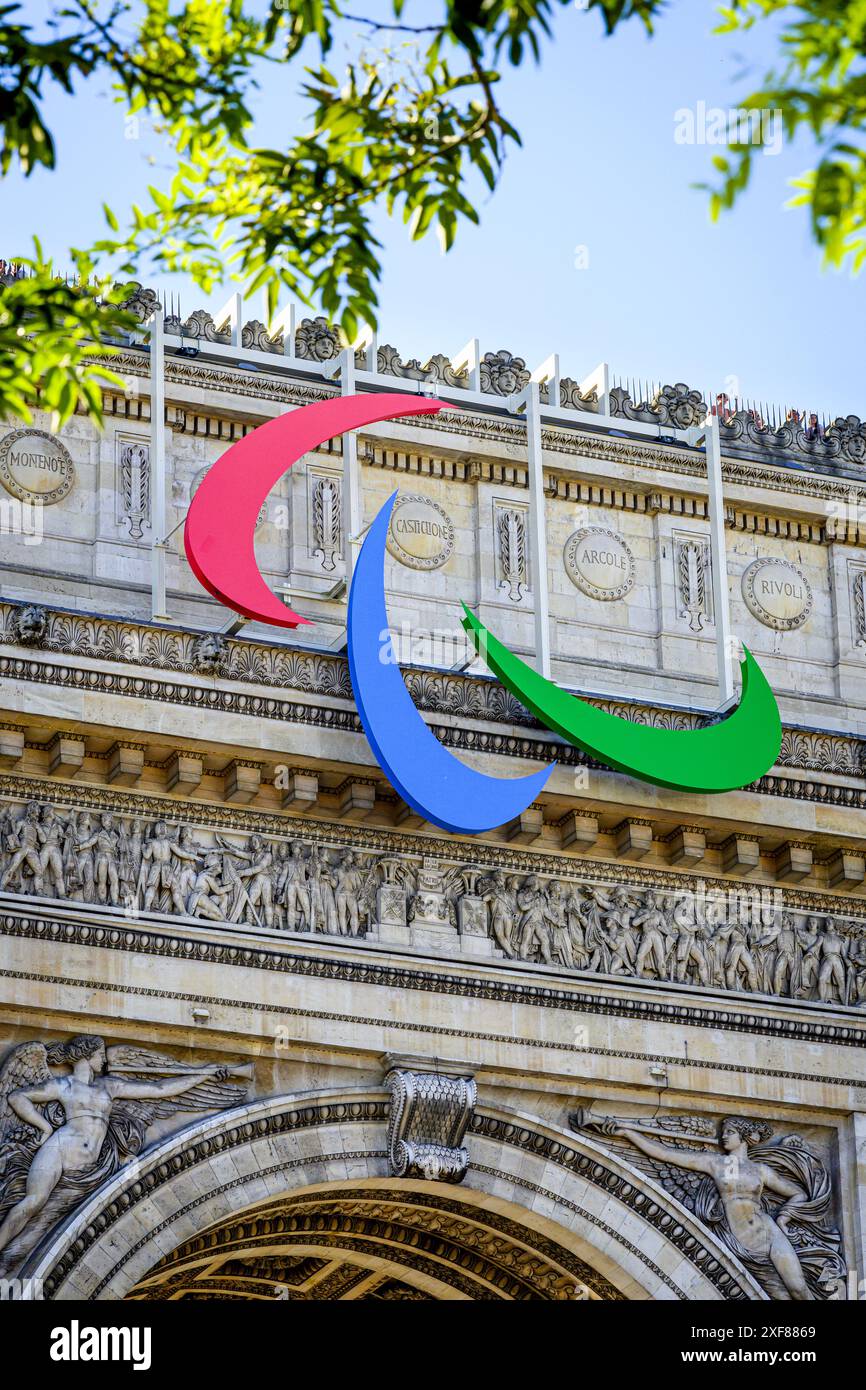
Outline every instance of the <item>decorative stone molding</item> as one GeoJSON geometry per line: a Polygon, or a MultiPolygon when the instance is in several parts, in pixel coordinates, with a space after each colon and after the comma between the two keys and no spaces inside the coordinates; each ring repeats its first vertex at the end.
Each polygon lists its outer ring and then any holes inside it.
{"type": "Polygon", "coordinates": [[[477,1100],[477,1089],[473,1077],[451,1077],[435,1071],[421,1072],[395,1067],[388,1071],[385,1080],[391,1099],[388,1139],[389,1165],[392,1176],[455,1183],[463,1182],[470,1158],[462,1142],[477,1100]]]}
{"type": "Polygon", "coordinates": [[[467,384],[467,373],[465,369],[455,373],[448,358],[442,354],[435,354],[423,367],[417,358],[408,359],[404,362],[396,348],[390,345],[383,345],[378,348],[377,357],[377,370],[382,374],[408,379],[433,383],[440,382],[455,390],[465,388],[467,384]]]}
{"type": "MultiPolygon", "coordinates": [[[[744,442],[721,425],[727,456],[722,460],[725,483],[740,484],[759,492],[765,489],[849,503],[852,491],[849,463],[859,467],[856,427],[847,425],[837,436],[831,428],[822,438],[804,439],[804,447],[785,448],[783,431],[771,437],[779,443],[768,448],[770,437],[766,432],[744,442]],[[791,451],[825,467],[827,475],[785,469],[785,453],[791,451]]],[[[590,459],[596,469],[599,459],[702,479],[705,471],[702,459],[652,440],[622,440],[574,430],[543,428],[543,447],[550,452],[590,459]]],[[[287,405],[300,405],[332,397],[334,389],[261,372],[172,358],[166,362],[166,380],[172,384],[191,385],[213,394],[225,389],[256,401],[271,400],[287,405]]],[[[444,409],[435,417],[413,421],[415,431],[468,436],[519,448],[525,441],[525,425],[513,421],[444,409]]],[[[416,363],[402,374],[418,379],[447,381],[449,385],[466,385],[465,374],[449,380],[449,359],[441,354],[431,357],[428,371],[416,363]]],[[[106,387],[106,414],[148,419],[148,402],[132,401],[106,387]]],[[[147,355],[132,347],[105,361],[107,366],[146,379],[148,375],[147,355]]],[[[597,403],[586,404],[568,377],[561,382],[561,404],[594,411],[597,403]]],[[[400,362],[396,348],[379,349],[379,371],[391,373],[384,361],[400,362]]],[[[528,487],[525,466],[511,465],[509,484],[528,487]]],[[[226,419],[225,428],[239,437],[253,426],[226,419]]],[[[647,423],[657,432],[659,419],[646,405],[647,423]]],[[[856,505],[866,505],[866,495],[856,495],[856,505]]],[[[193,423],[207,417],[192,414],[193,423]]]]}
{"type": "Polygon", "coordinates": [[[707,622],[712,621],[711,612],[710,559],[709,547],[705,540],[680,535],[674,539],[675,569],[678,597],[678,614],[689,622],[690,630],[698,634],[707,622]]]}
{"type": "Polygon", "coordinates": [[[527,508],[505,505],[494,505],[494,531],[496,546],[495,556],[498,587],[506,590],[508,598],[513,602],[518,602],[523,598],[529,582],[527,533],[527,508]]]}
{"type": "MultiPolygon", "coordinates": [[[[0,641],[97,661],[117,663],[122,672],[89,671],[91,688],[138,697],[140,689],[121,674],[127,663],[169,673],[218,674],[223,683],[240,682],[303,692],[306,697],[320,695],[351,702],[353,695],[345,658],[206,633],[169,629],[30,605],[0,602],[0,641]]],[[[404,677],[414,701],[425,711],[521,728],[538,726],[526,709],[497,683],[464,674],[408,670],[404,677]]],[[[851,736],[796,729],[784,730],[778,767],[839,774],[861,781],[866,770],[866,742],[851,736]]],[[[322,710],[320,719],[313,706],[248,695],[241,705],[229,690],[221,689],[208,696],[211,708],[247,712],[259,717],[314,723],[355,731],[360,728],[354,711],[322,710]]],[[[506,752],[528,759],[548,759],[550,744],[530,736],[475,734],[473,730],[442,725],[436,733],[452,747],[506,752]]],[[[766,793],[866,808],[866,789],[767,775],[755,788],[766,793]]],[[[597,699],[590,701],[599,708],[648,726],[676,729],[699,728],[704,721],[692,714],[630,702],[597,699]]],[[[73,689],[85,681],[83,674],[64,665],[38,665],[0,656],[0,675],[73,689]]],[[[153,697],[197,706],[202,692],[161,680],[153,697]]],[[[557,747],[558,760],[569,766],[596,766],[575,747],[557,747]]]]}
{"type": "Polygon", "coordinates": [[[121,435],[117,439],[117,521],[128,525],[130,538],[136,540],[142,537],[144,527],[150,524],[151,505],[150,453],[148,440],[133,438],[127,438],[121,435]]]}
{"type": "Polygon", "coordinates": [[[325,572],[333,572],[342,553],[342,488],[340,479],[330,474],[309,470],[310,498],[311,538],[310,549],[312,557],[320,559],[321,567],[325,572]]]}

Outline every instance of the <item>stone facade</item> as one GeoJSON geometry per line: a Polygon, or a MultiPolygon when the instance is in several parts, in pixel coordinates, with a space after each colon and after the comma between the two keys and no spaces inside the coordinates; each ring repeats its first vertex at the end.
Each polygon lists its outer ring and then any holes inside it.
{"type": "MultiPolygon", "coordinates": [[[[721,419],[732,623],[774,683],[785,724],[780,761],[756,785],[720,796],[687,796],[634,782],[561,745],[472,660],[458,621],[461,598],[517,652],[532,652],[536,576],[529,548],[525,427],[500,406],[527,378],[526,362],[504,350],[482,355],[479,388],[499,404],[371,427],[358,438],[364,523],[397,487],[403,504],[387,550],[386,584],[393,643],[413,699],[444,743],[481,769],[503,776],[558,758],[542,797],[513,823],[472,839],[429,826],[388,785],[361,732],[341,641],[345,626],[341,452],[333,442],[292,468],[262,508],[255,544],[265,577],[316,624],[288,635],[249,624],[238,633],[188,569],[178,529],[168,536],[168,623],[149,618],[153,496],[148,358],[133,341],[119,359],[129,389],[106,389],[103,432],[79,415],[54,439],[47,419],[0,434],[0,480],[10,504],[41,496],[39,537],[5,525],[0,612],[0,1146],[0,1272],[56,1298],[270,1298],[843,1299],[866,1293],[866,832],[863,425],[852,417],[819,432],[728,410],[721,419]],[[745,1238],[729,1203],[731,1154],[753,1183],[756,1219],[776,1252],[770,1264],[745,1238]],[[85,1148],[53,1179],[46,1154],[69,1150],[74,1131],[85,1148]]],[[[554,675],[612,712],[669,729],[699,726],[714,701],[715,649],[706,483],[694,457],[664,436],[701,418],[701,395],[678,383],[639,400],[614,387],[611,413],[647,426],[643,435],[544,426],[544,485],[554,675]]],[[[258,323],[244,326],[242,349],[273,354],[273,369],[207,355],[227,335],[202,313],[180,323],[191,349],[166,361],[167,533],[180,524],[203,472],[245,431],[335,389],[300,370],[279,371],[281,349],[258,323]]],[[[422,365],[380,345],[378,370],[402,380],[461,385],[444,355],[422,365]]],[[[341,346],[323,319],[297,327],[293,361],[327,363],[341,346]]],[[[599,402],[563,378],[561,405],[592,414],[599,402]]]]}

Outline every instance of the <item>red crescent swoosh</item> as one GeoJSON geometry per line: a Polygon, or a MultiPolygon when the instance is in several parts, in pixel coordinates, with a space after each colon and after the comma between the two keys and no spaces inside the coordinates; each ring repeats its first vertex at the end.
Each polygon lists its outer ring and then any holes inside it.
{"type": "Polygon", "coordinates": [[[219,602],[252,620],[289,629],[311,622],[289,608],[273,593],[261,574],[255,555],[254,529],[261,507],[273,487],[297,460],[327,440],[355,428],[396,417],[435,413],[442,409],[442,402],[407,394],[342,395],[292,411],[260,426],[228,449],[209,469],[190,505],[185,524],[184,543],[189,563],[198,580],[219,602]]]}

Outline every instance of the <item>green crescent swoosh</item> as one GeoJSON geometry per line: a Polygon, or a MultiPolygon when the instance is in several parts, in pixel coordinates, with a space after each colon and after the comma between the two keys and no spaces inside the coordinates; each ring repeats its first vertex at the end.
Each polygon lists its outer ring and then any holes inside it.
{"type": "Polygon", "coordinates": [[[567,692],[525,664],[487,630],[465,605],[462,624],[477,651],[505,687],[543,723],[599,761],[639,779],[672,789],[717,793],[746,786],[761,777],[777,761],[783,732],[777,702],[759,664],[745,647],[741,665],[742,695],[737,708],[715,725],[693,730],[670,730],[644,726],[606,712],[567,692]]]}

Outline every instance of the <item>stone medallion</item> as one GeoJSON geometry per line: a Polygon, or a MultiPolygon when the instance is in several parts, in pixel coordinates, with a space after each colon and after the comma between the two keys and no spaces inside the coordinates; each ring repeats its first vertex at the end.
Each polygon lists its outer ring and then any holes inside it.
{"type": "Polygon", "coordinates": [[[0,442],[0,480],[7,491],[22,501],[49,505],[60,501],[68,495],[75,484],[76,474],[73,460],[63,444],[53,436],[40,430],[21,429],[6,435],[0,442]]]}
{"type": "Polygon", "coordinates": [[[803,572],[789,561],[761,558],[753,562],[742,575],[742,589],[744,600],[751,613],[763,624],[777,630],[789,630],[801,627],[809,617],[813,606],[812,590],[803,572]]]}
{"type": "Polygon", "coordinates": [[[623,539],[613,531],[599,527],[586,527],[578,530],[567,541],[564,552],[565,568],[573,583],[588,596],[602,600],[621,599],[634,585],[634,558],[630,549],[623,539]]]}
{"type": "Polygon", "coordinates": [[[398,497],[394,505],[388,530],[387,547],[390,553],[406,566],[419,570],[434,570],[445,564],[451,555],[454,544],[454,528],[451,519],[439,504],[422,495],[410,494],[398,497]]]}

